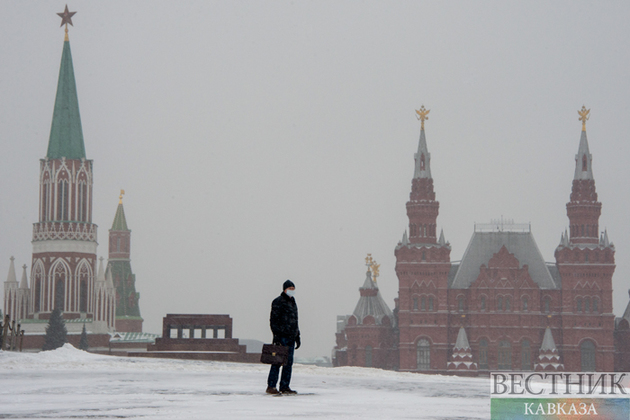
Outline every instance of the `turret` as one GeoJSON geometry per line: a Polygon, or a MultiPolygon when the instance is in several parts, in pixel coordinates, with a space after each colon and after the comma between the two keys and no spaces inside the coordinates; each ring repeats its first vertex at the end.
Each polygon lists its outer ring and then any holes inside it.
{"type": "Polygon", "coordinates": [[[414,176],[412,180],[412,189],[410,195],[410,199],[407,205],[407,213],[409,220],[409,239],[411,243],[432,244],[436,243],[436,221],[439,211],[439,203],[435,199],[435,193],[433,189],[433,180],[431,176],[430,163],[430,154],[427,147],[424,126],[424,121],[428,119],[427,115],[431,111],[425,109],[423,105],[421,109],[416,111],[418,118],[421,122],[421,129],[418,150],[414,156],[415,160],[414,176]]]}
{"type": "Polygon", "coordinates": [[[592,156],[589,151],[585,125],[590,110],[583,108],[579,113],[583,122],[581,136],[578,151],[575,157],[575,169],[570,200],[567,204],[567,214],[569,218],[570,226],[570,244],[597,244],[599,236],[599,227],[598,223],[601,212],[601,203],[597,201],[597,196],[593,174],[592,165],[592,156]]]}

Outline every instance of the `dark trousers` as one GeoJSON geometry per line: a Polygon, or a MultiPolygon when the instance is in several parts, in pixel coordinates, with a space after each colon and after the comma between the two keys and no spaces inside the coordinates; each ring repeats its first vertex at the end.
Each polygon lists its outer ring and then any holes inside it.
{"type": "Polygon", "coordinates": [[[285,338],[280,337],[278,344],[289,347],[287,362],[284,366],[281,365],[271,365],[270,371],[268,377],[268,387],[275,388],[278,380],[280,368],[282,366],[282,373],[280,383],[280,389],[281,391],[289,388],[291,377],[294,354],[295,342],[293,339],[285,338]]]}

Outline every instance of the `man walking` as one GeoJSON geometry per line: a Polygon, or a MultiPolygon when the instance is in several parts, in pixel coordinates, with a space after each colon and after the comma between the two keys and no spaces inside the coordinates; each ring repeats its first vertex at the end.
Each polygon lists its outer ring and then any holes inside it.
{"type": "Polygon", "coordinates": [[[281,365],[271,365],[268,380],[268,386],[266,392],[270,394],[296,394],[297,392],[290,389],[289,385],[291,378],[294,350],[300,347],[301,343],[298,322],[298,309],[294,298],[295,294],[295,284],[290,280],[286,280],[283,285],[283,291],[280,296],[273,300],[271,308],[270,321],[270,325],[273,335],[273,343],[279,345],[285,346],[289,348],[287,363],[283,366],[281,375],[279,391],[276,388],[281,365]]]}

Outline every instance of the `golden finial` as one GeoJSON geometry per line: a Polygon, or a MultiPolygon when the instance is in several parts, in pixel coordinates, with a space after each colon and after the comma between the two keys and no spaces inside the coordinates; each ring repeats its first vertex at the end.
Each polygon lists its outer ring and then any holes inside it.
{"type": "Polygon", "coordinates": [[[591,117],[588,114],[590,113],[590,109],[587,110],[584,105],[583,105],[582,109],[578,111],[578,113],[580,116],[579,120],[582,121],[582,131],[586,131],[585,126],[586,121],[591,117]]]}
{"type": "Polygon", "coordinates": [[[372,253],[368,253],[366,259],[365,257],[366,264],[367,266],[371,266],[373,260],[371,254],[372,253]]]}
{"type": "Polygon", "coordinates": [[[421,121],[421,130],[424,130],[424,121],[429,119],[427,115],[429,114],[430,110],[425,109],[424,105],[422,105],[420,109],[421,110],[416,110],[417,115],[417,119],[421,121]]]}
{"type": "Polygon", "coordinates": [[[374,260],[370,266],[372,273],[372,278],[376,283],[377,278],[380,274],[379,270],[380,268],[380,264],[377,264],[374,260]]]}
{"type": "Polygon", "coordinates": [[[122,204],[123,195],[125,194],[124,188],[120,190],[119,200],[119,204],[122,204]]]}

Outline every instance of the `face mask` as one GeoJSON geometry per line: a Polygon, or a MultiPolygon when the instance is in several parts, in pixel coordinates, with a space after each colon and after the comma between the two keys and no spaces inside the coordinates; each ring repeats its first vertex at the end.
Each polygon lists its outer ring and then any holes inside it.
{"type": "Polygon", "coordinates": [[[294,297],[295,295],[295,290],[287,290],[285,293],[290,297],[294,297]]]}

